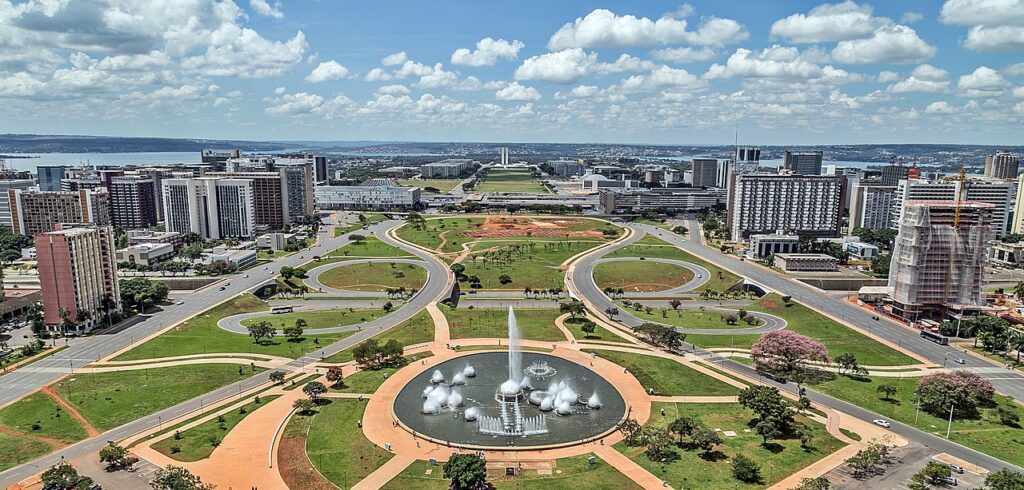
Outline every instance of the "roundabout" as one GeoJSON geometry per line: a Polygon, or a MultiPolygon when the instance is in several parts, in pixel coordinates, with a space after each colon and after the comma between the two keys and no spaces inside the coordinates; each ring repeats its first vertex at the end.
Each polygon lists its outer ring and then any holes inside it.
{"type": "Polygon", "coordinates": [[[417,289],[430,278],[424,261],[418,259],[400,258],[370,258],[368,259],[355,259],[329,263],[315,267],[307,272],[308,277],[303,281],[314,290],[340,297],[385,297],[387,288],[404,286],[408,290],[417,289]],[[414,289],[410,280],[424,272],[429,278],[422,281],[412,281],[419,283],[414,289]],[[349,267],[356,271],[349,275],[343,268],[349,267]],[[382,271],[374,271],[370,269],[377,263],[382,271]],[[341,284],[350,285],[351,289],[336,287],[341,284]],[[387,267],[392,264],[396,266],[402,264],[403,268],[387,267]],[[402,272],[403,276],[398,276],[397,272],[402,272]],[[404,266],[413,267],[409,270],[404,266]],[[409,277],[404,277],[407,272],[409,277]],[[364,277],[370,275],[376,277],[364,277]]]}
{"type": "MultiPolygon", "coordinates": [[[[683,284],[665,289],[655,290],[649,290],[627,291],[626,295],[633,298],[654,297],[661,297],[692,292],[709,281],[711,274],[706,268],[692,263],[674,259],[658,258],[624,257],[616,257],[614,258],[602,258],[596,261],[594,274],[598,274],[602,265],[632,262],[638,262],[645,265],[661,264],[689,271],[691,277],[683,284]]],[[[597,285],[601,287],[602,283],[597,285]]]]}

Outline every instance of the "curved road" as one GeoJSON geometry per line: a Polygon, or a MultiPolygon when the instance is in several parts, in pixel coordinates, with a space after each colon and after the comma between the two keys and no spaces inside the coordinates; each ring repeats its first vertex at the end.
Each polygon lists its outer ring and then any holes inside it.
{"type": "MultiPolygon", "coordinates": [[[[347,290],[329,287],[323,284],[319,281],[319,276],[323,273],[331,269],[352,265],[370,263],[392,263],[413,264],[428,269],[429,275],[429,269],[424,261],[419,259],[401,258],[366,258],[362,259],[354,259],[328,263],[311,269],[307,273],[307,278],[303,281],[312,288],[334,296],[360,298],[363,297],[386,297],[386,293],[377,291],[361,291],[347,290]]],[[[382,234],[377,236],[383,239],[382,234]]]]}

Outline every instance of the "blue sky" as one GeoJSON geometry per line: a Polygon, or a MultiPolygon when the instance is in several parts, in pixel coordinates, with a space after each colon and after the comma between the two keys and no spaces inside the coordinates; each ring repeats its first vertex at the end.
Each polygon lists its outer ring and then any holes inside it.
{"type": "Polygon", "coordinates": [[[16,132],[253,139],[386,140],[707,144],[732,142],[737,123],[742,141],[753,144],[940,143],[1022,144],[1024,117],[1024,0],[918,0],[862,2],[756,1],[629,2],[535,1],[497,2],[444,1],[176,0],[0,0],[0,132],[16,132]]]}

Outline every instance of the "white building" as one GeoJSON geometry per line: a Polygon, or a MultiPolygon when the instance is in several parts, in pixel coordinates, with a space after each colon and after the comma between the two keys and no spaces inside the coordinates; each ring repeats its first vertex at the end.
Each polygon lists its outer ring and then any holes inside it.
{"type": "Polygon", "coordinates": [[[297,238],[296,234],[290,233],[268,233],[263,235],[258,236],[256,242],[257,247],[263,249],[270,249],[276,251],[284,250],[288,244],[294,242],[297,238]]]}
{"type": "Polygon", "coordinates": [[[846,245],[846,251],[850,253],[852,256],[862,260],[868,260],[873,258],[878,255],[879,251],[878,247],[874,245],[862,242],[854,242],[846,245]]]}
{"type": "Polygon", "coordinates": [[[863,228],[871,230],[890,228],[892,224],[892,214],[896,197],[896,187],[864,182],[858,182],[852,186],[849,212],[850,220],[850,229],[863,228]]]}
{"type": "Polygon", "coordinates": [[[771,234],[756,234],[751,236],[750,252],[753,257],[760,259],[772,255],[780,253],[798,253],[799,236],[786,234],[778,232],[771,234]]]}
{"type": "Polygon", "coordinates": [[[464,176],[468,171],[474,162],[469,159],[449,159],[443,161],[426,164],[421,167],[421,174],[422,178],[459,178],[464,176]]]}
{"type": "Polygon", "coordinates": [[[175,253],[173,244],[167,243],[146,243],[144,244],[139,244],[116,250],[115,254],[117,262],[128,262],[137,264],[148,265],[167,260],[173,257],[175,253]]]}
{"type": "Polygon", "coordinates": [[[385,184],[383,185],[336,186],[318,186],[314,188],[314,197],[317,207],[324,209],[383,210],[392,210],[411,209],[417,207],[420,201],[420,191],[419,187],[394,186],[385,184]]]}
{"type": "Polygon", "coordinates": [[[728,209],[728,222],[732,239],[738,241],[755,234],[765,234],[781,230],[787,233],[822,237],[837,236],[840,229],[845,178],[838,176],[754,174],[735,174],[729,194],[728,209]]]}
{"type": "Polygon", "coordinates": [[[171,232],[188,233],[196,233],[205,239],[238,238],[249,238],[253,236],[255,227],[255,203],[252,180],[214,177],[202,177],[190,179],[166,179],[162,182],[166,229],[171,232]]]}
{"type": "Polygon", "coordinates": [[[892,228],[897,229],[901,223],[906,201],[956,201],[959,197],[961,201],[971,201],[992,204],[992,225],[997,238],[1001,237],[1016,225],[1010,222],[1011,215],[1014,209],[1017,192],[1017,181],[973,179],[964,181],[961,194],[961,182],[957,180],[943,180],[935,181],[910,179],[899,181],[893,205],[892,228]]]}

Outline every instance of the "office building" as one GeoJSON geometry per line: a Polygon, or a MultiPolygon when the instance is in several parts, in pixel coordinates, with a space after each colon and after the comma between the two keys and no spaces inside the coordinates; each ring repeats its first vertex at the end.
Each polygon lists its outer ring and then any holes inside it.
{"type": "Polygon", "coordinates": [[[75,329],[79,331],[87,330],[100,321],[107,311],[120,311],[120,295],[114,258],[114,245],[112,228],[105,226],[81,225],[63,226],[59,229],[37,234],[35,241],[41,292],[44,311],[44,321],[50,329],[58,328],[62,321],[61,312],[66,310],[68,319],[75,323],[75,329]]]}
{"type": "Polygon", "coordinates": [[[894,314],[913,321],[928,317],[943,318],[951,311],[961,313],[970,310],[976,310],[986,305],[984,288],[986,276],[985,270],[990,260],[990,242],[994,239],[993,220],[994,205],[970,201],[911,201],[906,203],[894,245],[888,282],[894,314]]]}
{"type": "MultiPolygon", "coordinates": [[[[241,158],[241,151],[237,149],[229,150],[205,149],[201,151],[201,162],[210,166],[211,171],[224,171],[226,166],[226,160],[234,158],[241,158]]],[[[202,175],[196,175],[197,177],[202,175]]]]}
{"type": "Polygon", "coordinates": [[[256,242],[257,248],[266,249],[277,251],[283,250],[290,244],[299,239],[295,233],[285,233],[275,232],[273,233],[269,233],[258,236],[256,242]]]}
{"type": "Polygon", "coordinates": [[[780,253],[773,256],[775,266],[780,268],[786,272],[834,272],[838,270],[838,262],[836,258],[826,254],[814,253],[780,253]]]}
{"type": "Polygon", "coordinates": [[[1024,242],[1008,243],[997,241],[992,247],[992,262],[1001,266],[1018,267],[1024,265],[1024,242]]]}
{"type": "Polygon", "coordinates": [[[616,188],[603,188],[599,189],[599,210],[605,214],[626,213],[637,213],[647,210],[653,210],[661,212],[678,212],[702,210],[716,207],[725,203],[726,195],[724,189],[712,188],[708,189],[694,188],[654,188],[650,189],[622,187],[616,188]]]}
{"type": "Polygon", "coordinates": [[[248,180],[252,183],[254,222],[257,230],[262,231],[282,229],[288,223],[287,216],[285,181],[282,181],[282,172],[211,172],[206,175],[215,178],[222,178],[248,180]]]}
{"type": "Polygon", "coordinates": [[[176,232],[161,232],[146,230],[127,230],[126,235],[128,245],[168,243],[172,245],[175,251],[177,251],[184,247],[183,234],[176,232]]]}
{"type": "Polygon", "coordinates": [[[156,225],[158,220],[157,213],[157,193],[152,179],[134,175],[111,177],[109,191],[111,206],[111,219],[114,226],[121,229],[130,229],[145,228],[156,225]]]}
{"type": "Polygon", "coordinates": [[[803,152],[785,151],[783,157],[783,168],[791,171],[796,174],[807,175],[821,175],[823,152],[819,151],[803,152]]]}
{"type": "Polygon", "coordinates": [[[920,177],[920,169],[915,166],[906,166],[900,163],[894,163],[881,168],[881,184],[887,186],[897,186],[901,180],[915,179],[920,177]]]}
{"type": "Polygon", "coordinates": [[[585,174],[585,167],[582,161],[576,160],[556,160],[547,162],[547,163],[551,168],[554,175],[561,177],[568,177],[581,176],[585,174]]]}
{"type": "Polygon", "coordinates": [[[65,169],[68,167],[64,165],[40,165],[37,168],[39,190],[47,192],[55,192],[61,190],[61,182],[65,175],[65,169]]]}
{"type": "Polygon", "coordinates": [[[671,187],[677,185],[681,182],[679,170],[657,165],[656,167],[643,169],[643,182],[646,187],[671,187]]]}
{"type": "Polygon", "coordinates": [[[732,240],[743,240],[754,234],[766,234],[781,230],[790,234],[824,237],[839,236],[845,191],[845,180],[842,176],[754,174],[737,174],[734,179],[729,195],[727,220],[732,240]]]}
{"type": "Polygon", "coordinates": [[[696,187],[713,187],[720,186],[718,182],[718,175],[719,163],[717,159],[710,159],[696,158],[692,160],[691,186],[696,187]]]}
{"type": "Polygon", "coordinates": [[[443,161],[425,164],[421,166],[421,177],[425,179],[434,178],[444,179],[453,178],[460,178],[466,176],[473,165],[473,161],[469,159],[449,159],[443,161]]]}
{"type": "Polygon", "coordinates": [[[1006,150],[997,150],[996,154],[986,156],[985,160],[984,171],[985,177],[996,179],[1016,179],[1019,171],[1019,156],[1013,154],[1006,150]]]}
{"type": "Polygon", "coordinates": [[[240,238],[251,238],[255,232],[254,180],[219,177],[202,177],[190,179],[164,179],[163,184],[164,207],[166,216],[165,222],[167,230],[184,234],[195,233],[205,239],[240,238]]]}
{"type": "Polygon", "coordinates": [[[321,209],[383,210],[404,210],[418,208],[420,201],[420,189],[416,187],[399,186],[387,184],[374,185],[342,186],[315,186],[314,191],[314,197],[317,207],[321,209]]]}
{"type": "Polygon", "coordinates": [[[782,253],[792,254],[799,252],[799,236],[777,232],[770,234],[755,234],[750,236],[750,254],[753,258],[762,259],[771,255],[782,253]]]}
{"type": "Polygon", "coordinates": [[[897,228],[902,220],[905,202],[926,200],[935,201],[954,201],[958,199],[992,204],[994,208],[992,212],[992,222],[996,238],[1001,237],[1011,230],[1014,225],[1012,220],[1017,192],[1017,181],[982,179],[965,180],[962,185],[960,181],[955,179],[933,180],[909,179],[900,182],[896,192],[893,208],[893,229],[897,228]]]}
{"type": "Polygon", "coordinates": [[[862,228],[873,230],[888,228],[892,227],[892,216],[896,195],[897,187],[883,185],[879,182],[860,181],[851,187],[851,195],[849,211],[850,229],[862,228]]]}
{"type": "Polygon", "coordinates": [[[19,178],[19,176],[11,176],[12,178],[0,178],[0,225],[13,228],[13,222],[9,190],[28,190],[34,187],[36,184],[34,180],[30,178],[19,178]]]}
{"type": "Polygon", "coordinates": [[[509,164],[509,149],[510,148],[506,147],[499,148],[500,152],[500,165],[504,166],[509,164]]]}
{"type": "Polygon", "coordinates": [[[108,227],[111,223],[109,193],[105,190],[83,190],[72,192],[43,192],[11,189],[7,192],[11,208],[12,226],[15,233],[31,236],[55,230],[60,223],[88,223],[108,227]]]}
{"type": "Polygon", "coordinates": [[[283,211],[286,224],[301,222],[305,216],[312,214],[314,209],[313,191],[314,185],[314,169],[312,161],[300,163],[279,163],[277,167],[280,175],[283,211]]]}
{"type": "Polygon", "coordinates": [[[117,263],[126,262],[143,265],[152,265],[173,258],[175,254],[174,246],[169,243],[145,243],[141,244],[131,245],[125,248],[116,250],[115,256],[117,263]]]}
{"type": "Polygon", "coordinates": [[[870,260],[879,254],[879,248],[874,245],[862,242],[854,242],[852,243],[846,244],[846,251],[851,254],[852,257],[862,260],[870,260]]]}

